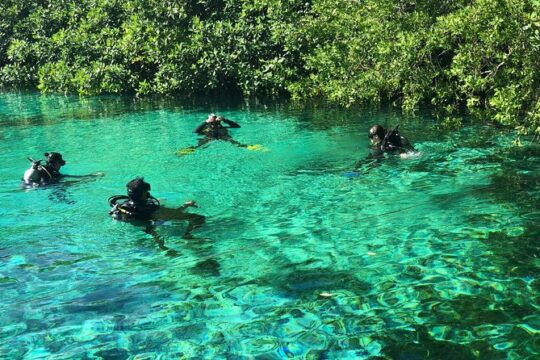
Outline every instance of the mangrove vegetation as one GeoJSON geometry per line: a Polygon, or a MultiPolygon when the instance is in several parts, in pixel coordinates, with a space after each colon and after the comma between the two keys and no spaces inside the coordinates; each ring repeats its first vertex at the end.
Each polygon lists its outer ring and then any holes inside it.
{"type": "Polygon", "coordinates": [[[2,0],[0,5],[0,86],[4,89],[38,89],[44,93],[71,93],[83,95],[110,94],[173,94],[196,95],[237,92],[245,96],[289,96],[294,100],[316,99],[345,106],[391,103],[410,113],[427,105],[448,118],[465,113],[514,127],[522,133],[540,133],[540,0],[190,0],[2,0]]]}

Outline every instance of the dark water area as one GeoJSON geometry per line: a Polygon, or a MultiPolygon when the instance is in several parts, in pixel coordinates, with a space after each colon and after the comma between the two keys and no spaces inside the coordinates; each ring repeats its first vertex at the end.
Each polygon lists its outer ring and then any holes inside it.
{"type": "Polygon", "coordinates": [[[528,138],[519,147],[513,145],[514,132],[488,124],[469,124],[460,128],[446,128],[427,113],[411,118],[389,109],[364,110],[249,102],[236,98],[206,99],[103,97],[84,98],[30,94],[0,94],[0,313],[0,359],[147,359],[206,358],[407,359],[537,359],[540,352],[540,260],[540,145],[528,138]],[[193,198],[200,206],[187,211],[206,216],[206,222],[186,238],[187,221],[171,220],[154,223],[159,239],[144,231],[146,225],[114,221],[109,215],[108,196],[125,193],[125,184],[136,176],[143,176],[152,186],[152,194],[169,207],[176,207],[193,198]],[[20,189],[20,178],[29,165],[27,157],[40,158],[45,151],[61,151],[67,163],[62,172],[74,175],[102,172],[104,176],[78,181],[64,181],[48,188],[20,189]],[[418,150],[407,158],[388,156],[374,164],[369,159],[368,128],[376,122],[393,129],[397,124],[418,150]],[[244,147],[216,140],[192,151],[199,138],[193,131],[211,111],[238,122],[242,127],[229,132],[244,147]]]}

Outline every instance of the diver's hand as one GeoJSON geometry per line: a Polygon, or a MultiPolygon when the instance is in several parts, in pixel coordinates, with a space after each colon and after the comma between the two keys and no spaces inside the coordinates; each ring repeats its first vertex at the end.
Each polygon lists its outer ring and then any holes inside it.
{"type": "Polygon", "coordinates": [[[97,177],[101,177],[105,176],[105,173],[103,172],[94,172],[96,173],[92,173],[91,175],[97,177]]]}
{"type": "Polygon", "coordinates": [[[194,200],[189,200],[191,201],[186,201],[183,205],[184,208],[191,207],[198,207],[198,206],[194,200]]]}

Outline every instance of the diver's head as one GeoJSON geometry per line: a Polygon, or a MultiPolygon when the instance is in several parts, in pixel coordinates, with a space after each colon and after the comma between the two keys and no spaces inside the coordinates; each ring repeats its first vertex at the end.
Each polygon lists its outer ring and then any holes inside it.
{"type": "Polygon", "coordinates": [[[370,128],[368,136],[372,144],[377,144],[383,141],[386,131],[381,125],[375,125],[370,128]]]}
{"type": "Polygon", "coordinates": [[[63,159],[61,154],[57,152],[47,152],[43,154],[46,158],[47,165],[51,166],[54,169],[58,171],[61,167],[65,165],[66,163],[63,159]]]}
{"type": "Polygon", "coordinates": [[[212,113],[208,115],[208,117],[207,121],[210,122],[215,122],[217,120],[217,116],[213,113],[212,113]]]}
{"type": "Polygon", "coordinates": [[[149,192],[151,188],[150,184],[144,181],[144,178],[140,177],[137,177],[126,184],[128,196],[130,200],[136,203],[145,202],[149,198],[150,194],[149,192]]]}

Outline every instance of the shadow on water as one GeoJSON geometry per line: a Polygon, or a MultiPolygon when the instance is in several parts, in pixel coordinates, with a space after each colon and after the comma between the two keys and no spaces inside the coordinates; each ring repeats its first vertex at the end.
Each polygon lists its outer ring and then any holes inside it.
{"type": "MultiPolygon", "coordinates": [[[[490,175],[491,185],[477,188],[473,193],[477,197],[498,204],[505,203],[517,211],[515,219],[501,219],[495,214],[469,214],[467,223],[471,228],[486,229],[492,221],[507,223],[501,230],[499,225],[492,230],[486,230],[477,239],[485,243],[490,252],[486,257],[498,269],[500,276],[506,279],[504,285],[483,281],[477,285],[477,293],[471,295],[461,294],[451,299],[442,299],[431,285],[423,285],[416,288],[423,293],[422,307],[431,309],[424,314],[428,324],[438,324],[434,326],[415,325],[415,331],[389,331],[379,338],[384,344],[384,353],[394,359],[465,359],[488,358],[493,359],[506,358],[506,350],[510,348],[521,349],[513,354],[526,356],[528,349],[538,348],[538,340],[531,331],[526,330],[529,325],[522,327],[519,323],[537,323],[537,309],[540,304],[540,299],[532,294],[538,292],[540,286],[535,278],[538,266],[539,249],[540,197],[540,177],[537,172],[530,170],[540,168],[540,147],[532,146],[523,148],[514,147],[500,150],[487,156],[466,160],[467,164],[499,165],[499,170],[490,175]],[[495,336],[500,336],[507,341],[494,345],[495,336]],[[465,345],[459,345],[460,338],[465,345]]],[[[452,201],[453,195],[439,195],[439,201],[452,201]]],[[[474,279],[478,274],[472,273],[467,277],[474,279]]],[[[469,142],[468,146],[475,145],[469,142]]]]}
{"type": "MultiPolygon", "coordinates": [[[[68,120],[77,120],[82,121],[93,120],[102,118],[113,119],[129,114],[149,112],[165,109],[172,112],[190,110],[199,108],[202,110],[206,108],[206,101],[191,101],[187,99],[175,97],[156,97],[138,98],[127,96],[103,96],[87,98],[72,96],[41,96],[37,94],[32,96],[20,96],[16,95],[4,96],[1,106],[11,108],[20,109],[19,113],[6,113],[0,112],[0,127],[52,125],[68,120]]],[[[214,101],[225,103],[226,100],[215,99],[214,101]]],[[[241,105],[237,100],[236,104],[241,105]]]]}
{"type": "Polygon", "coordinates": [[[127,304],[131,303],[135,304],[139,295],[132,293],[127,289],[122,286],[114,285],[115,286],[104,285],[96,289],[88,291],[85,295],[71,300],[69,303],[63,306],[64,311],[71,313],[92,312],[103,314],[115,313],[126,309],[127,304]]]}
{"type": "Polygon", "coordinates": [[[462,344],[434,339],[429,333],[425,326],[415,326],[414,329],[400,330],[389,330],[366,337],[351,337],[342,343],[332,343],[327,350],[310,351],[310,355],[319,359],[328,359],[349,358],[383,360],[389,359],[396,360],[413,360],[436,359],[461,360],[478,359],[503,359],[502,355],[486,342],[478,340],[468,344],[462,344]],[[379,355],[378,347],[382,347],[384,355],[379,355]],[[377,354],[372,354],[374,349],[377,354]]]}
{"type": "Polygon", "coordinates": [[[15,109],[20,111],[10,113],[0,112],[0,126],[5,127],[53,125],[69,120],[85,121],[105,118],[112,119],[136,113],[152,112],[162,110],[169,112],[217,112],[238,110],[264,112],[279,112],[298,118],[298,127],[315,131],[326,131],[336,127],[345,126],[353,128],[358,127],[360,132],[368,131],[364,122],[376,118],[386,126],[394,126],[407,120],[393,109],[380,107],[345,110],[339,107],[327,106],[321,107],[321,104],[307,104],[299,105],[290,103],[284,98],[262,101],[258,99],[244,99],[236,94],[223,94],[201,97],[163,96],[151,96],[140,98],[132,96],[110,96],[106,95],[90,97],[30,94],[3,94],[0,108],[15,109]]]}
{"type": "Polygon", "coordinates": [[[220,276],[220,269],[221,267],[219,263],[216,259],[211,258],[209,259],[203,260],[199,262],[194,266],[192,267],[191,272],[194,274],[202,276],[220,276]]]}
{"type": "Polygon", "coordinates": [[[263,104],[256,101],[247,101],[234,94],[224,94],[195,98],[176,96],[152,96],[141,98],[130,96],[97,96],[88,98],[75,96],[43,95],[36,94],[3,94],[0,104],[0,109],[18,109],[18,112],[6,112],[0,111],[0,126],[7,127],[54,125],[69,120],[85,121],[105,118],[110,119],[120,118],[126,115],[164,110],[168,112],[213,112],[226,110],[251,109],[276,111],[290,107],[282,100],[275,100],[272,105],[263,104]]]}
{"type": "MultiPolygon", "coordinates": [[[[537,267],[535,263],[540,255],[540,248],[538,244],[540,233],[538,226],[540,222],[540,174],[530,169],[540,169],[540,146],[531,146],[525,148],[517,147],[511,148],[503,153],[497,153],[490,159],[500,164],[500,170],[491,176],[492,186],[479,191],[478,196],[493,199],[499,203],[507,203],[516,209],[516,220],[520,220],[523,224],[521,228],[516,229],[517,234],[510,234],[500,231],[490,232],[485,241],[499,257],[508,263],[506,271],[514,276],[531,276],[537,267]]],[[[487,219],[470,219],[480,224],[487,219]]],[[[508,219],[508,224],[512,223],[514,219],[508,219]]]]}
{"type": "Polygon", "coordinates": [[[344,291],[348,291],[361,294],[370,290],[372,286],[368,283],[360,280],[353,275],[346,271],[337,271],[330,268],[299,269],[295,266],[287,266],[278,272],[269,274],[263,277],[256,279],[255,282],[261,285],[271,286],[276,289],[285,296],[299,299],[316,298],[321,292],[344,291]]]}

